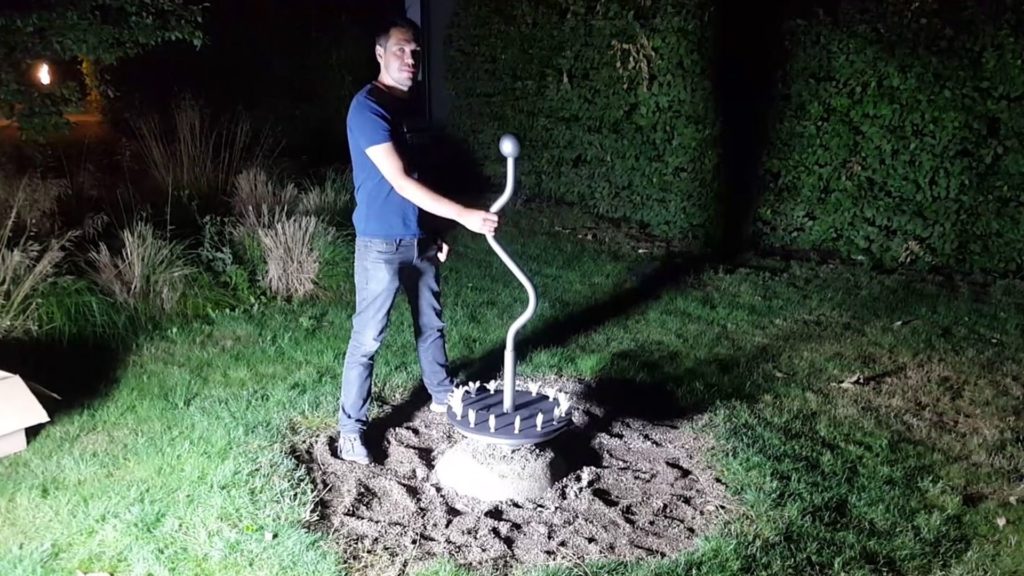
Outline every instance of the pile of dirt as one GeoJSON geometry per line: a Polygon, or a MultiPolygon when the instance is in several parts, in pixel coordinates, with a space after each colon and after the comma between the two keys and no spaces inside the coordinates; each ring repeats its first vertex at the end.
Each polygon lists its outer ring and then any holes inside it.
{"type": "Polygon", "coordinates": [[[348,568],[358,574],[390,575],[411,573],[443,558],[477,571],[505,573],[513,569],[611,559],[653,559],[671,556],[691,547],[696,538],[722,519],[729,506],[722,484],[702,460],[710,441],[697,432],[698,417],[655,422],[624,416],[587,402],[589,384],[547,379],[544,386],[556,385],[574,396],[574,425],[550,444],[568,464],[568,473],[544,497],[536,501],[487,503],[461,496],[439,485],[432,473],[435,461],[448,449],[465,438],[448,425],[444,416],[420,409],[402,423],[384,431],[376,446],[375,464],[363,467],[336,458],[336,435],[324,435],[295,450],[317,486],[319,513],[316,528],[327,532],[351,564],[348,568]]]}

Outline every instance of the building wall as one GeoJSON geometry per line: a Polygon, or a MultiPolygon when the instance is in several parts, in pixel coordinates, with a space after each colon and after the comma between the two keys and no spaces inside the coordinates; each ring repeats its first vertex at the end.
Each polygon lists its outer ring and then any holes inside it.
{"type": "Polygon", "coordinates": [[[446,85],[445,79],[447,74],[444,49],[445,37],[455,6],[455,0],[405,0],[405,14],[421,26],[423,34],[422,42],[424,46],[424,77],[420,80],[425,82],[427,102],[431,124],[438,127],[445,125],[451,105],[451,95],[446,85]]]}
{"type": "Polygon", "coordinates": [[[443,126],[446,122],[451,105],[451,95],[446,83],[445,38],[449,24],[455,8],[455,0],[423,0],[430,6],[429,33],[431,40],[429,51],[429,57],[432,61],[430,83],[430,99],[432,119],[436,125],[443,126]]]}

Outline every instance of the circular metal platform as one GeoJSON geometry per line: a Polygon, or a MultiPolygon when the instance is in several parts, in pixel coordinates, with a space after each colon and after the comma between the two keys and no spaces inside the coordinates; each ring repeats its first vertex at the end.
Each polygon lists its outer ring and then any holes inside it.
{"type": "Polygon", "coordinates": [[[463,435],[485,442],[510,446],[518,446],[535,444],[549,440],[566,430],[571,422],[571,413],[559,417],[556,422],[554,413],[558,402],[539,392],[535,396],[525,390],[515,390],[514,395],[515,410],[510,413],[503,413],[503,391],[478,390],[475,397],[467,391],[463,397],[463,408],[461,418],[457,418],[455,410],[449,405],[447,412],[447,417],[451,424],[463,435]],[[468,413],[471,408],[476,412],[475,425],[471,426],[468,413]],[[519,433],[515,433],[515,419],[518,414],[521,422],[519,433]],[[495,417],[495,427],[493,433],[490,429],[489,420],[492,413],[495,417]],[[539,431],[537,425],[537,413],[542,413],[543,417],[539,431]]]}

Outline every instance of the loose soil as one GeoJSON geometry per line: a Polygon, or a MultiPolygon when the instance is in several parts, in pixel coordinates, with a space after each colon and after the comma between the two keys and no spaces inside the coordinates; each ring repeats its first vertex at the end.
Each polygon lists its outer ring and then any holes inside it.
{"type": "Polygon", "coordinates": [[[439,485],[432,472],[436,460],[451,446],[466,439],[446,423],[445,417],[422,408],[398,419],[387,414],[379,418],[388,428],[367,437],[375,464],[366,467],[336,458],[336,434],[321,435],[296,448],[298,459],[309,470],[318,491],[316,528],[327,533],[349,563],[348,569],[355,574],[392,575],[413,573],[444,559],[481,573],[505,573],[552,564],[574,565],[593,560],[632,560],[666,558],[692,547],[697,538],[719,522],[732,507],[721,484],[704,460],[711,441],[700,432],[700,416],[649,421],[615,412],[588,401],[593,384],[549,378],[542,385],[554,385],[572,394],[574,426],[550,443],[568,465],[568,473],[542,498],[536,501],[487,503],[465,497],[439,485]]]}

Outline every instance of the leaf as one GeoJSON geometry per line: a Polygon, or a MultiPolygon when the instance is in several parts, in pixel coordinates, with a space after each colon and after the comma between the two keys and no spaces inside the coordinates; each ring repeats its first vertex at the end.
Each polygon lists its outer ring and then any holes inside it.
{"type": "Polygon", "coordinates": [[[996,522],[997,526],[1001,529],[1003,529],[1007,523],[1007,519],[1003,516],[999,516],[1001,517],[996,518],[996,522]]]}

